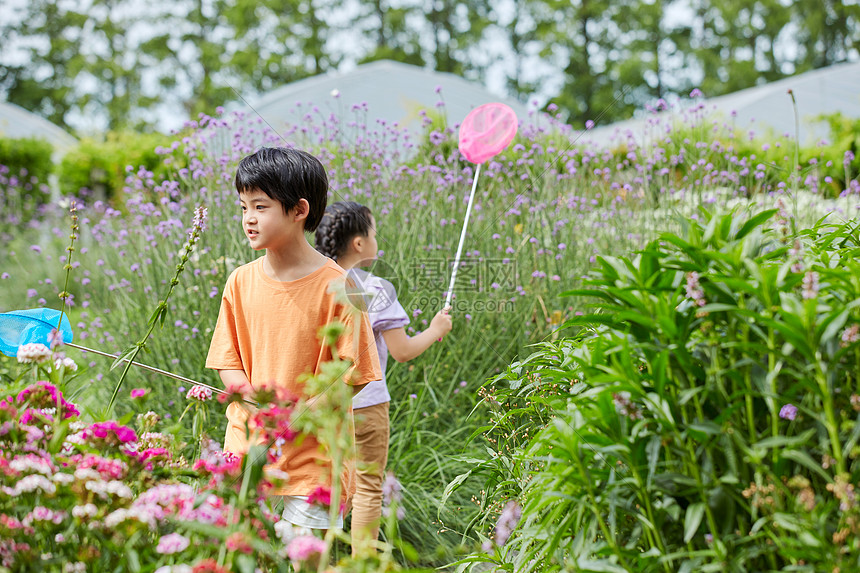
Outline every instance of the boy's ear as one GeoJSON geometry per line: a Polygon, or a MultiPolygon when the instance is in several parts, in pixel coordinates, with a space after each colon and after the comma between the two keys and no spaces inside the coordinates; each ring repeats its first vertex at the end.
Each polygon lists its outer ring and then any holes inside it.
{"type": "Polygon", "coordinates": [[[309,216],[310,208],[309,203],[305,198],[300,198],[296,206],[292,209],[294,221],[300,221],[305,219],[309,216]]]}

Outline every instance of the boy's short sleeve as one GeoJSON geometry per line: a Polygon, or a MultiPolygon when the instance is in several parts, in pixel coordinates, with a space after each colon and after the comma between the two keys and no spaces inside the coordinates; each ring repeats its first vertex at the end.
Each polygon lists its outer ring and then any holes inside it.
{"type": "Polygon", "coordinates": [[[379,362],[375,339],[367,312],[358,312],[355,308],[349,307],[342,310],[339,317],[346,327],[344,333],[337,341],[337,350],[340,358],[350,360],[353,364],[345,379],[350,385],[363,385],[383,378],[379,362]]]}
{"type": "Polygon", "coordinates": [[[240,370],[244,369],[239,350],[236,317],[234,312],[235,288],[235,271],[228,279],[223,292],[219,314],[212,337],[206,361],[206,368],[218,370],[240,370]]]}

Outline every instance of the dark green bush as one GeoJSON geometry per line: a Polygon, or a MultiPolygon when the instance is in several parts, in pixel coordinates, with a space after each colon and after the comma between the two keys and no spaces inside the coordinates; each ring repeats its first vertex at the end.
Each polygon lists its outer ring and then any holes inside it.
{"type": "Polygon", "coordinates": [[[53,148],[46,140],[34,138],[10,139],[0,137],[0,214],[2,218],[1,224],[9,223],[15,225],[21,221],[29,219],[36,208],[47,201],[51,195],[48,183],[53,168],[52,157],[53,148]]]}
{"type": "Polygon", "coordinates": [[[44,139],[32,138],[13,139],[0,137],[0,165],[6,166],[11,174],[20,177],[22,169],[26,171],[26,177],[34,177],[40,181],[46,182],[53,171],[52,155],[53,151],[52,145],[44,139]]]}
{"type": "Polygon", "coordinates": [[[119,192],[124,187],[129,167],[135,172],[142,167],[153,173],[152,179],[170,178],[173,172],[182,165],[165,165],[161,156],[156,153],[156,148],[171,143],[163,134],[145,134],[126,132],[110,132],[102,142],[91,139],[84,139],[77,148],[67,153],[60,166],[59,181],[62,194],[73,195],[80,195],[82,189],[87,189],[96,199],[109,200],[120,196],[119,192]]]}
{"type": "Polygon", "coordinates": [[[603,257],[582,288],[566,294],[598,300],[592,313],[572,319],[567,326],[581,329],[577,336],[546,343],[496,380],[486,401],[494,410],[494,424],[486,430],[494,452],[479,470],[489,476],[490,500],[518,499],[523,509],[518,533],[492,559],[511,562],[515,571],[585,570],[590,571],[856,571],[860,565],[860,509],[854,488],[860,487],[860,341],[860,227],[856,222],[818,225],[786,241],[781,217],[771,210],[747,218],[736,212],[716,217],[702,209],[702,222],[689,220],[682,236],[666,234],[632,258],[603,257]]]}

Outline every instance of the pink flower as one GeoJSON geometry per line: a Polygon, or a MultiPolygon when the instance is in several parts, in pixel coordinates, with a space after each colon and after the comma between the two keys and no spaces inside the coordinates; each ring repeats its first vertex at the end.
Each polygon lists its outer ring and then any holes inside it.
{"type": "Polygon", "coordinates": [[[308,497],[308,503],[320,505],[324,507],[329,507],[331,504],[331,492],[330,488],[324,486],[320,486],[313,490],[308,497]]]}
{"type": "Polygon", "coordinates": [[[130,395],[132,399],[135,399],[144,397],[147,393],[147,389],[143,388],[137,388],[132,390],[131,389],[130,395]]]}
{"type": "Polygon", "coordinates": [[[860,340],[860,325],[855,324],[850,327],[846,328],[841,334],[842,346],[847,346],[860,340]]]}
{"type": "Polygon", "coordinates": [[[496,544],[500,547],[504,545],[508,540],[512,532],[516,527],[522,515],[522,511],[518,504],[514,501],[509,501],[504,508],[499,518],[496,526],[495,537],[496,544]]]}
{"type": "Polygon", "coordinates": [[[76,417],[80,415],[76,405],[64,399],[61,392],[53,385],[44,381],[39,381],[30,385],[20,392],[16,398],[17,403],[21,404],[28,403],[31,407],[39,409],[50,408],[57,408],[62,410],[64,418],[76,417]]]}
{"type": "Polygon", "coordinates": [[[158,447],[160,448],[148,448],[138,455],[138,459],[141,463],[146,464],[147,469],[151,469],[153,461],[166,461],[171,459],[171,454],[167,449],[158,447]]]}
{"type": "Polygon", "coordinates": [[[228,551],[237,551],[243,553],[250,554],[253,550],[246,537],[245,533],[241,532],[236,532],[227,537],[225,543],[228,551]]]}
{"type": "Polygon", "coordinates": [[[321,555],[325,548],[325,542],[311,535],[306,535],[297,537],[291,540],[287,548],[287,553],[290,559],[295,562],[300,562],[307,561],[313,557],[321,555]]]}
{"type": "Polygon", "coordinates": [[[112,443],[115,440],[121,444],[137,441],[137,437],[134,431],[126,426],[119,425],[114,421],[95,423],[90,426],[84,432],[84,439],[87,440],[94,438],[105,440],[112,443]]]}
{"type": "Polygon", "coordinates": [[[237,401],[242,401],[246,397],[245,395],[246,387],[239,384],[232,384],[227,386],[226,390],[227,394],[219,394],[218,398],[217,398],[220,403],[229,403],[237,401]]]}

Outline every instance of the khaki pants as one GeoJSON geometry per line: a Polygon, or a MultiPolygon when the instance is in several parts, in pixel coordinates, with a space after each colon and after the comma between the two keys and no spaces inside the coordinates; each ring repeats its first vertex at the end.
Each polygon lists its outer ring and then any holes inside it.
{"type": "Polygon", "coordinates": [[[354,410],[357,457],[356,490],[352,502],[352,521],[353,553],[355,554],[357,547],[377,539],[382,506],[382,484],[388,457],[389,435],[389,401],[381,404],[354,410]]]}

